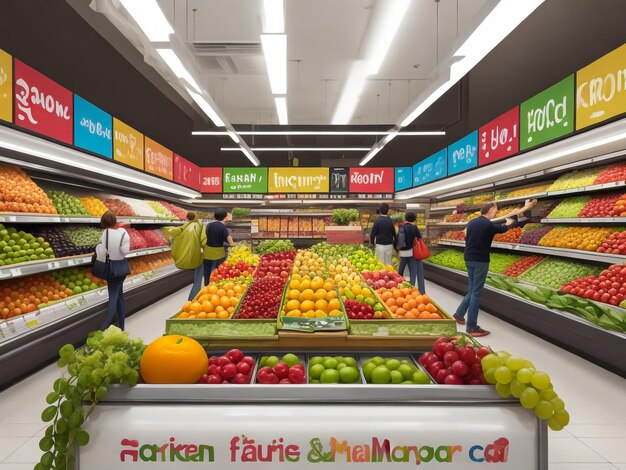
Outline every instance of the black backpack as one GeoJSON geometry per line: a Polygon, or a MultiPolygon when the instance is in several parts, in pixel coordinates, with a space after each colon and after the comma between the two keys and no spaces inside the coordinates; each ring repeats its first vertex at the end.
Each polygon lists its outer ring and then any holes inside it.
{"type": "Polygon", "coordinates": [[[397,241],[397,250],[405,250],[410,248],[408,247],[407,246],[407,239],[405,225],[407,224],[403,224],[398,227],[397,241]]]}

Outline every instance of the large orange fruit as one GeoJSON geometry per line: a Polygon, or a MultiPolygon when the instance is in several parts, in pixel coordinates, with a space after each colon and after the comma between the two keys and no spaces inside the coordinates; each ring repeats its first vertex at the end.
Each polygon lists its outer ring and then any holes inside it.
{"type": "Polygon", "coordinates": [[[140,373],[145,382],[151,384],[191,384],[198,383],[203,374],[208,370],[208,358],[204,349],[196,340],[180,335],[167,335],[158,338],[147,346],[142,356],[140,364],[140,373]]]}

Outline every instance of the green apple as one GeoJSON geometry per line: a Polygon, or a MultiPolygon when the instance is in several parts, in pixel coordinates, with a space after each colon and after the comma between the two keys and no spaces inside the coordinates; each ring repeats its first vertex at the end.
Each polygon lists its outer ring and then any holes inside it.
{"type": "Polygon", "coordinates": [[[321,374],[320,378],[320,382],[326,384],[339,383],[339,377],[340,379],[339,373],[337,370],[331,369],[327,369],[321,374]]]}
{"type": "Polygon", "coordinates": [[[311,379],[319,379],[324,371],[326,370],[322,364],[315,364],[311,366],[309,370],[309,374],[311,379]]]}
{"type": "Polygon", "coordinates": [[[391,379],[391,372],[385,365],[380,365],[375,368],[371,373],[371,379],[372,383],[377,384],[388,384],[391,379]]]}
{"type": "Polygon", "coordinates": [[[329,358],[325,360],[324,359],[323,366],[327,369],[337,369],[337,367],[339,363],[340,362],[333,358],[329,358]]]}
{"type": "Polygon", "coordinates": [[[367,362],[363,367],[363,371],[365,378],[367,382],[371,382],[371,379],[372,371],[377,368],[376,364],[375,364],[371,362],[367,362]]]}
{"type": "Polygon", "coordinates": [[[282,362],[286,363],[289,367],[292,367],[296,365],[300,364],[300,362],[298,358],[295,354],[289,353],[290,354],[285,354],[282,358],[282,362]]]}
{"type": "Polygon", "coordinates": [[[391,382],[391,383],[396,384],[400,384],[404,379],[402,373],[397,370],[393,370],[390,372],[391,382]]]}
{"type": "Polygon", "coordinates": [[[428,376],[424,371],[420,370],[414,372],[412,378],[414,383],[419,384],[430,384],[430,380],[428,376]]]}
{"type": "Polygon", "coordinates": [[[395,370],[399,368],[401,365],[400,361],[396,359],[388,359],[385,364],[387,368],[391,370],[395,370]]]}
{"type": "Polygon", "coordinates": [[[346,366],[339,370],[340,383],[355,383],[359,381],[360,377],[358,369],[356,367],[346,366]]]}

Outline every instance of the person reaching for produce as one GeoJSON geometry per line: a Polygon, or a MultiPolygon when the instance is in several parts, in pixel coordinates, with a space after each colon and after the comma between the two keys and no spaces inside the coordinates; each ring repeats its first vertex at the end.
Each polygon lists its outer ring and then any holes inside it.
{"type": "Polygon", "coordinates": [[[378,211],[380,216],[374,223],[371,231],[370,238],[371,244],[375,246],[375,252],[378,259],[386,265],[392,265],[393,247],[396,241],[396,233],[394,223],[388,215],[389,205],[383,202],[380,206],[378,211]]]}
{"type": "Polygon", "coordinates": [[[188,300],[193,300],[201,289],[202,285],[202,278],[204,274],[202,241],[203,225],[197,220],[195,212],[187,212],[186,217],[187,221],[183,226],[179,227],[168,228],[167,233],[172,240],[172,254],[176,267],[180,269],[194,270],[194,281],[189,295],[188,300]]]}
{"type": "Polygon", "coordinates": [[[489,268],[491,244],[495,235],[504,232],[518,225],[516,217],[536,206],[536,200],[527,200],[523,207],[508,214],[505,224],[498,224],[491,221],[499,209],[494,201],[484,205],[480,211],[480,216],[467,223],[466,230],[464,257],[468,275],[468,291],[453,316],[457,323],[462,325],[466,323],[465,316],[467,312],[468,317],[466,330],[468,334],[477,337],[489,335],[489,331],[480,328],[477,323],[480,299],[489,268]]]}
{"type": "Polygon", "coordinates": [[[217,209],[214,214],[214,220],[208,223],[205,230],[203,230],[201,242],[203,247],[204,255],[204,282],[205,286],[209,284],[211,273],[225,260],[226,256],[225,243],[233,246],[234,242],[224,222],[227,216],[226,210],[222,209],[217,209]]]}
{"type": "Polygon", "coordinates": [[[414,240],[422,238],[419,228],[415,225],[416,215],[414,212],[406,212],[405,217],[405,222],[398,228],[397,244],[397,248],[400,259],[399,266],[399,274],[403,276],[406,267],[408,266],[410,283],[414,286],[416,286],[421,294],[425,294],[425,287],[423,265],[423,261],[415,258],[413,251],[414,240]]]}

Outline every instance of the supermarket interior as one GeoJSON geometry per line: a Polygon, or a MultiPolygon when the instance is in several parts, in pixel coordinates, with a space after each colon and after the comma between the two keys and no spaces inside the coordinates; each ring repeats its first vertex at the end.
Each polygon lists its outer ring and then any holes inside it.
{"type": "Polygon", "coordinates": [[[626,0],[4,0],[0,16],[0,470],[148,468],[258,468],[410,468],[415,467],[597,470],[626,469],[626,0]]]}

